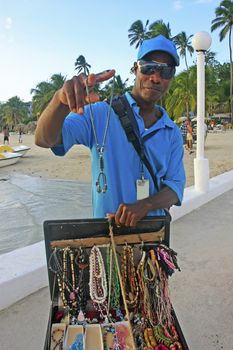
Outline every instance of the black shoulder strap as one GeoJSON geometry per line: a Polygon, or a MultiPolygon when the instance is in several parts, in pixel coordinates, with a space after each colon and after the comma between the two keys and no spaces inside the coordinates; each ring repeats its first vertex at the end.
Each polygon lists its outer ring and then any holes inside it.
{"type": "Polygon", "coordinates": [[[125,131],[128,141],[132,143],[141,160],[147,168],[152,178],[157,191],[159,191],[159,187],[157,181],[157,179],[149,162],[145,155],[144,150],[143,144],[140,138],[139,133],[138,126],[133,112],[129,103],[125,95],[123,95],[114,98],[112,102],[112,107],[118,116],[122,126],[125,131]]]}

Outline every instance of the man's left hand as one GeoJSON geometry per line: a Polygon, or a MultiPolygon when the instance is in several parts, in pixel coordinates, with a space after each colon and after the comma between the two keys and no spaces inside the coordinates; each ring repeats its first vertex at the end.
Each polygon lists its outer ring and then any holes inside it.
{"type": "Polygon", "coordinates": [[[107,214],[107,218],[108,217],[112,219],[115,219],[115,224],[117,225],[131,227],[135,227],[138,221],[139,221],[144,217],[147,215],[148,210],[147,210],[144,202],[142,201],[138,201],[137,203],[131,204],[120,204],[119,208],[115,214],[107,214]]]}

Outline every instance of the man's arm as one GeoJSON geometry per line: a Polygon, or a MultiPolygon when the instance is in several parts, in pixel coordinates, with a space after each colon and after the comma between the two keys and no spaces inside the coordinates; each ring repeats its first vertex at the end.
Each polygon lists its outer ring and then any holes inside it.
{"type": "Polygon", "coordinates": [[[183,152],[184,154],[182,137],[178,128],[175,131],[174,138],[171,147],[172,147],[170,160],[166,174],[162,182],[161,190],[157,193],[151,196],[136,202],[132,204],[120,204],[116,214],[110,214],[110,217],[115,218],[116,223],[121,225],[130,226],[136,226],[137,222],[141,220],[144,217],[150,212],[159,209],[169,208],[173,205],[180,205],[182,200],[185,183],[185,177],[183,161],[183,152]]]}
{"type": "Polygon", "coordinates": [[[50,148],[62,142],[61,135],[61,131],[64,120],[66,116],[70,111],[67,105],[61,104],[59,97],[59,92],[56,92],[48,106],[46,108],[42,113],[38,121],[36,130],[35,135],[35,145],[46,148],[50,148]]]}
{"type": "Polygon", "coordinates": [[[171,189],[166,186],[160,190],[161,191],[152,196],[146,198],[138,201],[132,204],[120,204],[116,214],[109,214],[109,217],[114,218],[117,225],[121,225],[135,227],[138,221],[140,221],[144,217],[150,212],[159,209],[164,208],[168,208],[177,203],[178,201],[178,197],[176,193],[171,189]]]}
{"type": "Polygon", "coordinates": [[[61,89],[56,92],[49,104],[42,113],[38,121],[35,136],[35,141],[36,145],[46,148],[50,148],[61,143],[62,142],[61,133],[63,123],[65,118],[70,111],[80,114],[83,114],[84,110],[84,105],[89,102],[95,102],[99,100],[98,96],[91,91],[90,96],[90,101],[87,101],[86,88],[86,83],[92,89],[96,83],[99,83],[109,79],[115,74],[115,70],[109,70],[98,74],[91,74],[87,77],[83,74],[74,77],[70,80],[66,81],[61,89]]]}

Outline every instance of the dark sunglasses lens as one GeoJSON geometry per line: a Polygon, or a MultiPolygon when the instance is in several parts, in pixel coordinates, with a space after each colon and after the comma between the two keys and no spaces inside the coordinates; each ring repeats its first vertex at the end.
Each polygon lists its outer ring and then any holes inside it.
{"type": "Polygon", "coordinates": [[[170,79],[174,76],[175,72],[175,67],[169,67],[171,66],[166,67],[162,67],[155,64],[144,64],[140,66],[140,72],[145,75],[150,75],[155,73],[158,72],[160,73],[161,78],[166,79],[170,79]]]}
{"type": "Polygon", "coordinates": [[[160,71],[160,74],[161,78],[166,79],[171,79],[175,74],[175,67],[162,67],[160,71]]]}
{"type": "Polygon", "coordinates": [[[140,68],[141,73],[145,75],[150,75],[155,73],[155,71],[156,71],[154,66],[153,65],[145,64],[143,65],[141,65],[140,68]]]}

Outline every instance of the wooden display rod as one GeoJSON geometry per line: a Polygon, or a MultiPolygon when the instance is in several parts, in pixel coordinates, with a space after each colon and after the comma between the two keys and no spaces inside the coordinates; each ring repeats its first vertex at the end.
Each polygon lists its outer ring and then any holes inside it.
{"type": "MultiPolygon", "coordinates": [[[[161,242],[164,238],[164,227],[160,231],[147,233],[143,233],[123,235],[114,236],[114,240],[117,245],[123,245],[127,242],[129,244],[141,244],[142,242],[147,243],[161,242]]],[[[51,242],[51,248],[65,248],[68,246],[72,248],[78,247],[82,247],[89,248],[95,245],[99,246],[108,244],[112,243],[110,237],[92,237],[90,238],[83,238],[68,240],[56,240],[51,242]]]]}

